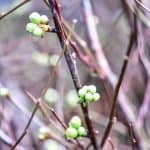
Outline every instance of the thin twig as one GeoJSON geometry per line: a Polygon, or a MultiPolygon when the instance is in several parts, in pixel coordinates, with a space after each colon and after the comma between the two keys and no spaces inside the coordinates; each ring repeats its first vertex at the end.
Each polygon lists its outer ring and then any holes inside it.
{"type": "Polygon", "coordinates": [[[131,34],[129,43],[126,54],[124,60],[121,70],[121,73],[120,73],[118,81],[115,88],[114,93],[112,100],[112,105],[110,114],[109,119],[108,125],[106,126],[102,139],[100,146],[102,148],[104,145],[108,137],[114,123],[115,123],[116,119],[116,112],[117,100],[119,92],[122,82],[124,78],[125,72],[127,68],[129,57],[133,46],[135,41],[136,36],[135,35],[135,31],[132,31],[131,29],[131,34]]]}
{"type": "Polygon", "coordinates": [[[0,15],[0,20],[7,16],[22,6],[28,2],[32,0],[25,0],[23,1],[17,5],[13,8],[8,11],[7,12],[0,15]]]}
{"type": "Polygon", "coordinates": [[[133,150],[135,150],[136,145],[135,145],[137,141],[136,140],[134,137],[133,132],[132,128],[133,129],[132,123],[130,123],[128,124],[129,136],[131,137],[132,149],[133,150]]]}
{"type": "MultiPolygon", "coordinates": [[[[57,127],[55,123],[54,123],[52,119],[51,119],[47,113],[46,108],[45,110],[46,106],[51,112],[60,124],[61,124],[64,129],[66,129],[66,124],[63,122],[61,120],[57,114],[55,113],[57,112],[54,112],[53,108],[49,107],[46,103],[43,103],[45,102],[40,99],[42,98],[36,99],[30,92],[26,91],[27,96],[35,103],[39,102],[38,101],[40,102],[39,107],[39,108],[43,114],[50,124],[51,124],[55,127],[61,132],[63,132],[58,128],[57,127]]],[[[51,137],[53,137],[53,139],[59,142],[63,145],[67,146],[67,144],[57,137],[53,135],[52,131],[51,133],[51,137]]],[[[71,140],[70,141],[75,144],[76,144],[75,141],[71,140]]]]}
{"type": "Polygon", "coordinates": [[[28,129],[29,128],[33,118],[37,110],[39,105],[39,100],[34,107],[34,108],[32,112],[31,116],[28,121],[22,133],[16,142],[11,148],[10,150],[14,150],[24,137],[27,133],[28,129]]]}
{"type": "MultiPolygon", "coordinates": [[[[35,103],[37,103],[39,101],[40,102],[39,107],[39,108],[43,114],[47,119],[49,123],[53,125],[55,127],[56,127],[55,123],[53,121],[49,116],[49,113],[48,115],[45,108],[46,104],[45,105],[44,107],[43,105],[44,101],[43,103],[41,99],[36,99],[30,92],[26,91],[27,96],[35,103]]],[[[63,122],[62,124],[64,124],[63,122]]],[[[47,107],[48,107],[48,106],[47,105],[47,107]]],[[[50,108],[49,107],[49,109],[50,109],[50,108]]],[[[52,111],[52,108],[51,109],[52,111]]],[[[56,119],[57,119],[57,118],[56,117],[56,119]]],[[[58,130],[59,130],[59,129],[58,128],[58,130]]]]}
{"type": "Polygon", "coordinates": [[[54,110],[53,108],[49,107],[46,103],[42,101],[43,105],[47,108],[48,108],[48,109],[53,115],[63,128],[66,129],[67,128],[66,124],[65,124],[54,110]]]}
{"type": "Polygon", "coordinates": [[[112,148],[112,150],[117,150],[117,149],[114,145],[112,140],[109,136],[108,141],[110,144],[112,148]]]}
{"type": "Polygon", "coordinates": [[[142,127],[143,126],[146,115],[149,113],[150,103],[150,79],[149,77],[147,84],[147,85],[144,96],[143,102],[140,108],[138,116],[138,120],[137,123],[139,127],[142,127]]]}

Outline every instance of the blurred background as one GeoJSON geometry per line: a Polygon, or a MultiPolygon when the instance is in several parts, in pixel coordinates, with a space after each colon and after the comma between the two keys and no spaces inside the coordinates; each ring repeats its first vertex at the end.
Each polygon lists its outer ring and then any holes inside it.
{"type": "MultiPolygon", "coordinates": [[[[0,98],[0,149],[5,150],[10,149],[9,143],[14,143],[22,132],[28,120],[34,104],[27,95],[25,91],[29,91],[36,98],[40,97],[45,86],[46,85],[58,58],[61,50],[60,44],[55,33],[46,33],[43,38],[37,38],[26,32],[26,25],[29,21],[29,14],[34,11],[47,15],[50,20],[50,24],[53,26],[52,16],[48,8],[42,0],[37,1],[33,0],[1,20],[0,21],[0,87],[8,89],[10,96],[9,98],[2,95],[0,98]]],[[[130,35],[130,26],[128,18],[124,8],[125,4],[119,0],[91,0],[91,5],[93,9],[94,17],[100,42],[102,46],[105,55],[112,71],[118,78],[120,71],[125,53],[128,46],[130,35]]],[[[142,129],[144,144],[149,150],[150,148],[148,141],[150,137],[150,82],[148,70],[142,62],[137,48],[133,48],[130,58],[129,64],[122,85],[122,90],[128,99],[129,105],[137,122],[136,127],[142,129]]],[[[66,124],[73,115],[78,115],[82,118],[84,118],[78,103],[78,97],[76,92],[66,63],[63,56],[58,66],[50,86],[43,98],[50,107],[54,108],[55,111],[66,124]]],[[[50,124],[48,120],[39,109],[32,122],[28,133],[20,143],[17,149],[35,150],[58,150],[69,149],[65,147],[71,144],[64,138],[64,130],[53,116],[51,112],[46,110],[53,124],[50,124]],[[39,128],[49,127],[50,138],[43,140],[38,140],[39,128]]],[[[111,107],[112,102],[107,97],[102,83],[98,76],[91,70],[77,57],[77,66],[82,85],[95,84],[99,93],[101,94],[101,100],[95,103],[90,104],[89,108],[94,127],[99,131],[98,139],[100,140],[107,122],[111,107]]],[[[67,24],[71,26],[73,18],[78,20],[74,30],[78,36],[87,42],[89,48],[91,48],[87,34],[87,29],[85,23],[83,9],[83,5],[81,0],[70,1],[66,0],[59,0],[61,8],[62,14],[67,24]]],[[[121,107],[118,107],[118,121],[115,125],[111,133],[111,138],[113,143],[118,150],[128,150],[132,149],[132,144],[129,130],[121,107]]],[[[142,31],[144,42],[144,56],[147,66],[150,66],[150,53],[149,49],[150,29],[150,14],[141,7],[139,8],[143,10],[139,20],[142,22],[142,31]]],[[[6,12],[18,4],[20,0],[0,0],[0,13],[6,12]]],[[[143,0],[144,5],[150,9],[150,4],[149,0],[143,0]]],[[[84,137],[81,142],[86,145],[90,141],[84,137]]],[[[105,149],[109,150],[113,149],[109,143],[106,143],[105,149]]],[[[128,0],[129,4],[133,2],[128,0]]],[[[112,87],[110,92],[113,92],[112,87]]]]}

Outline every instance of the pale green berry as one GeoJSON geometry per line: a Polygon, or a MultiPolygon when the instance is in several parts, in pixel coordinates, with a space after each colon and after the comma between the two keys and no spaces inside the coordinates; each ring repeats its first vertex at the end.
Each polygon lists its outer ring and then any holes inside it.
{"type": "Polygon", "coordinates": [[[89,85],[88,87],[88,91],[92,92],[90,93],[95,93],[96,91],[96,86],[94,85],[89,85]]]}
{"type": "Polygon", "coordinates": [[[40,18],[40,23],[47,24],[48,24],[49,20],[47,16],[45,15],[41,15],[40,18]]]}
{"type": "Polygon", "coordinates": [[[77,130],[75,128],[71,127],[69,127],[68,129],[67,127],[65,134],[67,138],[76,138],[78,134],[77,130]]]}
{"type": "Polygon", "coordinates": [[[75,116],[73,117],[72,117],[69,123],[69,127],[70,126],[77,129],[81,126],[81,120],[79,116],[75,116]]]}
{"type": "Polygon", "coordinates": [[[32,23],[28,23],[26,26],[26,31],[30,32],[31,34],[37,26],[36,24],[32,23]]]}
{"type": "Polygon", "coordinates": [[[88,88],[89,89],[87,85],[85,85],[81,88],[83,89],[87,92],[88,92],[88,88]]]}
{"type": "Polygon", "coordinates": [[[86,90],[82,88],[80,89],[79,89],[78,93],[80,98],[81,96],[83,98],[85,96],[86,92],[86,90]]]}
{"type": "Polygon", "coordinates": [[[76,91],[74,90],[69,90],[69,91],[66,96],[67,104],[72,108],[76,107],[79,101],[79,98],[76,91]]]}
{"type": "Polygon", "coordinates": [[[44,141],[43,144],[44,150],[60,150],[61,149],[61,145],[55,141],[51,139],[44,141]]]}
{"type": "Polygon", "coordinates": [[[87,133],[85,128],[82,126],[78,128],[78,136],[86,136],[87,133]]]}
{"type": "Polygon", "coordinates": [[[50,88],[46,91],[46,92],[44,96],[45,101],[49,103],[50,104],[55,104],[59,98],[59,93],[56,89],[50,88]]]}
{"type": "Polygon", "coordinates": [[[85,95],[85,98],[86,102],[91,102],[93,99],[93,94],[91,92],[87,92],[85,95]]]}
{"type": "Polygon", "coordinates": [[[1,87],[0,90],[0,96],[3,97],[7,97],[9,94],[9,92],[7,88],[3,87],[1,87]]]}
{"type": "Polygon", "coordinates": [[[59,56],[55,54],[53,54],[52,56],[51,54],[50,61],[50,65],[54,67],[55,66],[56,66],[59,59],[59,56]]]}
{"type": "Polygon", "coordinates": [[[39,37],[43,36],[44,33],[42,29],[38,27],[36,27],[33,32],[34,35],[39,37]]]}
{"type": "Polygon", "coordinates": [[[41,20],[41,17],[39,13],[38,12],[34,12],[30,14],[29,18],[32,23],[39,24],[41,20]]]}
{"type": "Polygon", "coordinates": [[[81,103],[85,101],[84,97],[79,97],[80,100],[78,101],[81,103]]]}
{"type": "Polygon", "coordinates": [[[41,140],[47,139],[49,136],[49,129],[50,128],[46,127],[42,126],[44,127],[40,127],[38,131],[38,138],[41,140]]]}
{"type": "Polygon", "coordinates": [[[98,101],[100,98],[100,94],[98,93],[94,93],[93,96],[93,101],[98,101]]]}

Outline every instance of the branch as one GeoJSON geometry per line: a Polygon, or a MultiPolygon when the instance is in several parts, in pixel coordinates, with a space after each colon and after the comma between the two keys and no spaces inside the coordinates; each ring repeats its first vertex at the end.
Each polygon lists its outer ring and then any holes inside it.
{"type": "Polygon", "coordinates": [[[145,10],[149,13],[150,13],[150,9],[146,7],[143,3],[138,0],[135,0],[135,2],[139,5],[145,10]]]}
{"type": "Polygon", "coordinates": [[[5,144],[10,147],[12,146],[12,141],[13,141],[9,136],[4,133],[5,132],[0,129],[0,140],[5,144]]]}
{"type": "Polygon", "coordinates": [[[140,128],[143,124],[144,122],[144,120],[146,116],[149,112],[150,100],[150,79],[149,77],[148,81],[145,93],[143,103],[141,107],[140,108],[138,118],[138,122],[137,122],[140,128]]]}
{"type": "Polygon", "coordinates": [[[11,148],[10,150],[14,150],[24,137],[27,133],[29,127],[35,114],[37,110],[39,105],[39,101],[38,101],[35,106],[32,112],[31,116],[28,121],[22,133],[16,142],[11,148]]]}
{"type": "MultiPolygon", "coordinates": [[[[58,30],[57,35],[61,45],[62,49],[63,49],[66,44],[67,34],[66,34],[64,29],[60,12],[58,4],[59,3],[55,0],[49,0],[50,8],[53,18],[54,23],[57,30],[58,30]]],[[[81,88],[81,84],[80,82],[77,68],[75,58],[74,59],[69,49],[68,48],[68,44],[66,48],[67,49],[64,53],[66,61],[68,65],[72,78],[74,85],[77,91],[81,88]]],[[[90,138],[95,150],[97,150],[98,149],[96,141],[96,139],[93,126],[90,117],[89,119],[89,115],[88,108],[81,105],[82,110],[84,114],[86,124],[89,131],[89,134],[90,138]]]]}
{"type": "Polygon", "coordinates": [[[130,138],[131,136],[132,149],[132,150],[136,150],[136,142],[137,142],[134,136],[132,123],[129,123],[128,126],[128,130],[130,138]]]}
{"type": "Polygon", "coordinates": [[[117,84],[115,88],[112,100],[113,104],[112,102],[111,112],[110,113],[108,125],[106,126],[102,139],[100,146],[102,148],[104,145],[108,137],[114,123],[115,123],[116,119],[116,112],[117,100],[119,92],[122,82],[124,78],[125,72],[127,68],[129,57],[133,46],[136,38],[135,33],[135,31],[131,31],[131,34],[129,43],[126,54],[124,60],[119,77],[117,84]]]}
{"type": "Polygon", "coordinates": [[[21,7],[28,2],[32,0],[25,0],[23,1],[17,5],[15,7],[11,9],[7,12],[0,15],[0,20],[2,20],[2,19],[10,14],[16,10],[21,7]]]}

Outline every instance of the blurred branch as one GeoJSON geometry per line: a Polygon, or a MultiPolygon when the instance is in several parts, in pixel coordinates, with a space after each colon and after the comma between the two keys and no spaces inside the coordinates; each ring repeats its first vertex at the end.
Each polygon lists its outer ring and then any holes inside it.
{"type": "Polygon", "coordinates": [[[109,142],[112,148],[112,150],[117,150],[117,148],[115,147],[111,138],[108,138],[108,142],[109,142]]]}
{"type": "Polygon", "coordinates": [[[128,126],[128,130],[130,138],[131,136],[132,149],[132,150],[136,150],[136,142],[137,142],[134,136],[133,129],[132,131],[133,128],[132,123],[129,123],[128,126]]]}
{"type": "Polygon", "coordinates": [[[137,122],[140,128],[141,126],[142,128],[144,121],[144,120],[146,116],[149,112],[150,104],[150,77],[148,80],[146,89],[143,101],[143,103],[140,108],[138,118],[138,122],[137,122]]]}
{"type": "Polygon", "coordinates": [[[145,6],[141,1],[137,0],[134,1],[139,5],[145,10],[150,13],[150,9],[145,6]]]}
{"type": "Polygon", "coordinates": [[[25,0],[23,1],[17,5],[16,6],[5,13],[2,13],[0,16],[0,20],[7,16],[16,10],[21,7],[28,2],[32,0],[25,0]]]}
{"type": "Polygon", "coordinates": [[[142,24],[138,21],[137,27],[138,37],[137,46],[137,50],[139,54],[139,57],[142,63],[143,64],[148,76],[150,77],[150,68],[149,70],[150,66],[150,63],[148,59],[145,54],[144,49],[144,39],[143,35],[142,24]]]}
{"type": "Polygon", "coordinates": [[[0,129],[0,141],[2,141],[2,142],[10,147],[12,146],[12,144],[13,140],[7,135],[4,133],[5,132],[0,129]]]}

